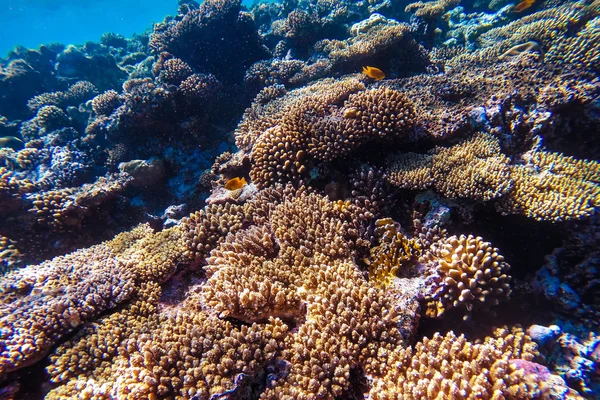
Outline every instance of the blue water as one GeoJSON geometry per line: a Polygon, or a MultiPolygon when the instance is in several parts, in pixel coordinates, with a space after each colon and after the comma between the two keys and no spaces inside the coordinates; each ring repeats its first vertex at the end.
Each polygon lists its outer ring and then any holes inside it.
{"type": "MultiPolygon", "coordinates": [[[[78,0],[0,0],[0,58],[17,45],[22,45],[29,48],[36,48],[41,44],[55,42],[66,44],[81,44],[87,41],[98,41],[101,35],[106,32],[118,33],[127,37],[135,33],[140,33],[152,27],[152,23],[162,21],[167,14],[175,15],[178,7],[178,0],[104,0],[100,1],[78,0]]],[[[245,1],[249,5],[252,1],[245,1]]]]}

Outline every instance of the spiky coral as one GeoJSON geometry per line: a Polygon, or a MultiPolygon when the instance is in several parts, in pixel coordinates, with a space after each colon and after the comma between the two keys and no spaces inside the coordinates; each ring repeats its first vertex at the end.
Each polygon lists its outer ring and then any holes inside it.
{"type": "Polygon", "coordinates": [[[462,235],[459,237],[453,236],[433,244],[429,250],[425,252],[421,260],[428,268],[430,294],[426,298],[426,315],[433,317],[440,317],[448,310],[454,308],[463,308],[465,312],[464,318],[469,319],[472,310],[479,308],[488,308],[507,298],[511,292],[509,284],[511,278],[508,274],[510,267],[499,253],[497,248],[493,248],[489,242],[484,242],[481,237],[466,236],[462,235]]]}
{"type": "Polygon", "coordinates": [[[251,149],[252,169],[250,174],[254,182],[261,188],[273,183],[289,180],[296,182],[307,176],[310,166],[318,162],[330,161],[347,155],[360,145],[375,140],[383,140],[398,137],[407,136],[409,128],[414,124],[414,109],[410,100],[399,92],[384,88],[365,90],[363,84],[353,77],[338,81],[326,80],[318,82],[308,87],[291,92],[266,106],[257,105],[247,112],[236,134],[236,142],[241,149],[251,149]]]}
{"type": "Polygon", "coordinates": [[[497,329],[492,337],[486,337],[483,342],[472,342],[467,340],[464,335],[456,336],[452,331],[443,336],[437,333],[431,338],[425,338],[412,348],[405,349],[399,348],[386,356],[387,368],[383,377],[378,377],[374,380],[371,392],[374,399],[459,399],[528,399],[539,398],[542,393],[542,378],[528,373],[519,367],[524,362],[532,361],[538,353],[536,346],[520,327],[506,328],[497,329]]]}

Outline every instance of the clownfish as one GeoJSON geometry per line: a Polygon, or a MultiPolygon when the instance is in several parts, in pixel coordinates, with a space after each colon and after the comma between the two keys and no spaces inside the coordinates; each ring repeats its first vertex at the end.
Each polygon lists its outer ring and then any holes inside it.
{"type": "Polygon", "coordinates": [[[516,5],[515,9],[514,7],[514,12],[521,12],[527,9],[533,5],[535,1],[536,0],[523,0],[523,1],[516,5]]]}
{"type": "Polygon", "coordinates": [[[362,72],[367,76],[376,80],[377,81],[381,80],[385,78],[385,75],[383,71],[382,71],[378,68],[370,66],[367,66],[362,68],[362,72]]]}
{"type": "Polygon", "coordinates": [[[229,179],[225,184],[225,189],[232,191],[235,190],[240,189],[247,184],[247,182],[244,177],[238,178],[240,177],[234,177],[236,178],[229,179]]]}

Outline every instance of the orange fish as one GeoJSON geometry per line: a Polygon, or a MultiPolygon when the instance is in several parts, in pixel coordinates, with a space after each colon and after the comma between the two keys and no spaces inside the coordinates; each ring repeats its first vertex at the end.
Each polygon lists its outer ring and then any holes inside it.
{"type": "Polygon", "coordinates": [[[235,190],[240,189],[247,184],[247,182],[244,177],[238,178],[240,177],[236,177],[231,179],[230,179],[226,182],[225,187],[226,189],[231,191],[235,190]]]}
{"type": "Polygon", "coordinates": [[[521,12],[527,9],[533,5],[535,1],[536,0],[524,0],[518,4],[517,5],[514,9],[514,12],[521,12]]]}
{"type": "Polygon", "coordinates": [[[385,74],[378,68],[370,66],[367,66],[362,68],[362,72],[369,77],[374,79],[377,81],[381,80],[385,78],[385,74]]]}

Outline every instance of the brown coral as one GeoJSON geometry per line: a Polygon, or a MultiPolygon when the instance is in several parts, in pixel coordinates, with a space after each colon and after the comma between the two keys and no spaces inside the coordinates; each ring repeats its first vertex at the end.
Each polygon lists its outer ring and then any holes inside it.
{"type": "Polygon", "coordinates": [[[94,112],[98,115],[108,116],[123,103],[123,99],[115,90],[109,90],[95,97],[92,101],[92,105],[94,112]]]}
{"type": "Polygon", "coordinates": [[[325,80],[292,92],[266,105],[257,104],[247,111],[236,133],[236,142],[241,149],[251,149],[252,167],[250,174],[252,179],[260,188],[269,184],[288,180],[297,181],[306,176],[312,163],[332,160],[348,155],[359,146],[370,141],[406,136],[409,128],[414,124],[415,112],[411,102],[399,92],[385,88],[360,91],[364,86],[353,77],[338,81],[325,80]]]}
{"type": "Polygon", "coordinates": [[[401,399],[405,400],[418,399],[527,399],[540,397],[542,382],[538,376],[530,376],[523,370],[518,368],[518,360],[532,361],[538,354],[535,343],[526,335],[519,326],[511,329],[503,328],[497,329],[492,337],[486,337],[483,341],[469,342],[464,335],[456,336],[452,331],[443,336],[437,333],[431,338],[424,338],[412,348],[405,349],[399,348],[388,354],[385,361],[388,366],[383,376],[375,378],[371,391],[372,399],[401,399]]]}
{"type": "Polygon", "coordinates": [[[132,178],[127,174],[113,174],[106,177],[101,177],[94,182],[77,188],[65,188],[38,192],[30,196],[32,207],[29,211],[33,214],[38,224],[57,232],[71,231],[81,229],[85,217],[92,213],[97,211],[98,207],[119,195],[132,182],[132,178]]]}
{"type": "Polygon", "coordinates": [[[459,4],[460,0],[436,0],[432,1],[424,2],[420,1],[409,4],[405,9],[406,12],[414,12],[415,15],[422,18],[432,20],[438,18],[447,11],[459,4]]]}
{"type": "Polygon", "coordinates": [[[424,190],[433,187],[437,191],[450,198],[457,197],[468,198],[485,201],[499,197],[508,192],[511,187],[511,182],[509,178],[509,163],[510,159],[501,153],[498,139],[491,135],[482,133],[451,147],[437,147],[426,154],[420,154],[410,153],[393,156],[388,159],[388,174],[390,183],[399,187],[424,190]]]}
{"type": "Polygon", "coordinates": [[[493,248],[489,242],[484,242],[481,237],[477,237],[461,235],[460,237],[453,236],[433,244],[420,260],[427,265],[430,284],[429,288],[430,292],[426,298],[426,314],[431,317],[440,317],[448,310],[455,308],[463,308],[465,312],[465,319],[469,318],[472,310],[480,308],[488,308],[507,298],[511,292],[509,284],[511,278],[508,274],[510,267],[499,253],[498,248],[493,248]]]}
{"type": "Polygon", "coordinates": [[[181,234],[177,229],[167,230],[155,234],[147,227],[142,226],[133,231],[119,235],[111,241],[50,260],[36,266],[31,266],[11,272],[0,281],[0,328],[4,345],[0,350],[0,375],[30,365],[38,360],[65,334],[101,313],[132,297],[142,282],[162,282],[174,272],[177,260],[182,249],[181,234]]]}
{"type": "Polygon", "coordinates": [[[241,228],[244,216],[242,207],[229,203],[224,204],[216,204],[207,206],[204,210],[194,213],[182,221],[185,233],[184,237],[186,244],[186,258],[192,261],[202,261],[217,244],[224,239],[227,234],[233,233],[241,228]]]}

